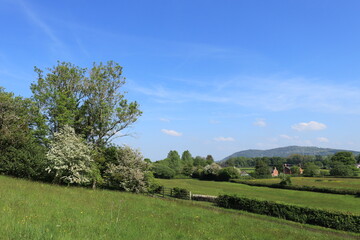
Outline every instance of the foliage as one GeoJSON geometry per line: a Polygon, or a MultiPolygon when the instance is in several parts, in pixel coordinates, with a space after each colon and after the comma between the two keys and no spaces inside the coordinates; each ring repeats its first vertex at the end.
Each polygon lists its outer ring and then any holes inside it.
{"type": "Polygon", "coordinates": [[[35,106],[31,100],[20,97],[15,97],[14,94],[6,92],[0,86],[0,173],[6,174],[18,177],[22,177],[32,179],[38,179],[47,180],[48,176],[45,171],[45,155],[46,151],[44,146],[39,144],[38,140],[41,136],[41,131],[38,131],[35,127],[36,124],[41,122],[41,118],[35,106]]]}
{"type": "Polygon", "coordinates": [[[291,186],[292,184],[291,178],[290,175],[284,174],[280,174],[280,178],[281,180],[279,184],[283,186],[291,186]]]}
{"type": "Polygon", "coordinates": [[[89,146],[79,137],[75,133],[74,129],[66,125],[59,131],[54,134],[54,138],[50,144],[50,148],[47,154],[48,164],[46,171],[55,173],[54,182],[61,182],[69,184],[80,184],[82,185],[90,183],[92,179],[91,176],[93,169],[93,160],[91,154],[91,150],[89,146]]]}
{"type": "Polygon", "coordinates": [[[177,151],[173,150],[169,152],[167,158],[163,161],[167,162],[168,166],[175,171],[176,174],[180,173],[182,168],[182,164],[181,159],[177,151]]]}
{"type": "Polygon", "coordinates": [[[212,155],[207,155],[206,160],[206,164],[209,165],[213,163],[214,163],[214,159],[213,159],[212,155]]]}
{"type": "Polygon", "coordinates": [[[336,163],[341,163],[345,165],[354,165],[355,163],[355,158],[353,154],[354,153],[348,152],[338,152],[331,157],[331,162],[332,160],[333,165],[336,165],[336,163]]]}
{"type": "Polygon", "coordinates": [[[194,159],[194,166],[200,166],[204,167],[208,164],[206,164],[206,159],[202,157],[198,156],[197,155],[194,159]]]}
{"type": "Polygon", "coordinates": [[[196,168],[195,166],[193,172],[191,176],[193,178],[199,178],[197,179],[201,178],[201,175],[202,177],[204,171],[204,167],[200,166],[196,166],[196,168]]]}
{"type": "Polygon", "coordinates": [[[235,179],[240,177],[240,170],[238,168],[232,167],[225,167],[227,168],[223,168],[219,171],[217,179],[221,181],[229,181],[231,179],[235,179]]]}
{"type": "Polygon", "coordinates": [[[153,171],[155,177],[158,178],[170,179],[174,177],[176,173],[175,172],[174,170],[163,164],[159,163],[154,163],[152,167],[152,171],[153,171]]]}
{"type": "Polygon", "coordinates": [[[291,173],[297,175],[301,174],[300,173],[300,167],[298,166],[292,166],[291,169],[291,173]]]}
{"type": "Polygon", "coordinates": [[[347,165],[341,162],[335,162],[331,170],[330,171],[330,175],[333,176],[356,176],[355,171],[356,170],[354,166],[352,165],[347,165]]]}
{"type": "Polygon", "coordinates": [[[50,68],[45,76],[43,70],[35,67],[35,71],[38,75],[37,82],[31,85],[34,99],[46,118],[46,130],[52,135],[57,132],[66,125],[73,127],[76,133],[81,135],[88,141],[99,147],[107,144],[114,136],[119,136],[119,132],[127,128],[133,124],[141,114],[137,102],[129,102],[125,98],[124,93],[120,91],[126,80],[122,76],[122,67],[114,62],[110,61],[106,64],[94,64],[89,72],[86,68],[81,68],[70,63],[58,62],[57,66],[50,68]]]}
{"type": "Polygon", "coordinates": [[[190,152],[187,150],[183,152],[181,158],[182,163],[185,165],[190,165],[192,166],[194,161],[192,156],[190,152]]]}
{"type": "Polygon", "coordinates": [[[183,174],[186,176],[192,176],[193,173],[195,168],[192,164],[187,164],[183,166],[182,173],[183,174]]]}
{"type": "Polygon", "coordinates": [[[269,167],[264,161],[260,160],[258,161],[257,162],[255,168],[254,176],[257,178],[265,178],[271,176],[271,173],[269,167]]]}
{"type": "Polygon", "coordinates": [[[319,175],[320,175],[320,170],[319,166],[314,163],[310,162],[304,164],[304,173],[303,171],[304,176],[313,177],[319,175]]]}
{"type": "Polygon", "coordinates": [[[360,216],[334,212],[330,211],[297,206],[273,202],[269,201],[265,201],[236,196],[237,195],[220,195],[216,202],[219,207],[229,208],[247,211],[259,214],[262,214],[280,218],[302,223],[306,223],[346,231],[360,232],[360,216]]]}
{"type": "Polygon", "coordinates": [[[190,199],[190,191],[189,191],[186,189],[176,187],[171,189],[171,196],[176,198],[183,199],[187,200],[190,199]]]}
{"type": "Polygon", "coordinates": [[[139,151],[134,150],[127,146],[118,147],[117,152],[116,161],[112,163],[108,163],[105,170],[104,177],[106,186],[112,189],[115,189],[133,192],[146,192],[150,184],[149,177],[149,164],[143,161],[143,157],[139,151]]]}
{"type": "Polygon", "coordinates": [[[221,170],[221,168],[218,164],[214,163],[211,164],[206,166],[205,166],[201,176],[201,179],[210,180],[216,180],[220,170],[221,170]]]}

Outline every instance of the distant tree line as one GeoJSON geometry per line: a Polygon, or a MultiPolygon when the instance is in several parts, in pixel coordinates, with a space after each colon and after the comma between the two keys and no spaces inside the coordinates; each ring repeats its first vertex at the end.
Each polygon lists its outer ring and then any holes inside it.
{"type": "Polygon", "coordinates": [[[330,175],[335,176],[356,176],[357,172],[355,167],[355,163],[360,163],[360,155],[355,156],[350,152],[339,152],[333,155],[325,156],[316,155],[318,156],[294,154],[287,157],[257,157],[253,158],[241,157],[233,157],[221,162],[221,166],[229,166],[241,168],[244,167],[255,167],[255,174],[258,177],[269,177],[271,173],[271,169],[276,167],[279,172],[283,172],[285,163],[292,165],[292,172],[296,174],[299,173],[299,166],[304,170],[304,176],[316,176],[327,173],[327,171],[321,171],[321,169],[325,169],[330,170],[330,175]]]}
{"type": "Polygon", "coordinates": [[[155,177],[168,179],[175,178],[196,178],[204,180],[212,180],[227,181],[232,178],[238,178],[240,175],[240,169],[233,167],[221,167],[219,164],[215,163],[213,157],[210,155],[203,157],[200,156],[192,157],[191,153],[187,150],[183,152],[181,157],[178,152],[174,150],[171,150],[165,159],[153,163],[151,168],[153,172],[155,177]]]}

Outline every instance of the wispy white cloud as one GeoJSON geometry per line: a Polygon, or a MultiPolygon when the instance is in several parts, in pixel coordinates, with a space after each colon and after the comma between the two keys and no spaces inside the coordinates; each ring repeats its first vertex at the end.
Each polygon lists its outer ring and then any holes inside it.
{"type": "Polygon", "coordinates": [[[296,124],[295,123],[292,127],[292,129],[299,131],[315,131],[324,130],[327,126],[325,124],[314,121],[309,121],[311,122],[303,122],[296,124]]]}
{"type": "Polygon", "coordinates": [[[283,139],[291,140],[298,139],[300,138],[297,136],[290,136],[285,134],[281,134],[279,137],[283,139]]]}
{"type": "Polygon", "coordinates": [[[193,91],[179,91],[161,86],[152,87],[149,88],[137,86],[133,81],[130,85],[129,83],[131,89],[151,97],[154,97],[157,102],[164,103],[180,103],[197,101],[201,102],[224,103],[229,101],[228,97],[224,97],[207,94],[197,92],[193,91]]]}
{"type": "Polygon", "coordinates": [[[182,133],[178,132],[174,130],[163,129],[160,131],[168,135],[173,136],[178,136],[176,137],[181,136],[182,136],[182,133]]]}
{"type": "Polygon", "coordinates": [[[318,136],[317,141],[323,143],[328,143],[329,141],[329,139],[325,137],[319,137],[318,136]]]}
{"type": "Polygon", "coordinates": [[[220,142],[227,142],[234,141],[236,140],[232,137],[217,137],[212,140],[214,140],[220,142]]]}
{"type": "Polygon", "coordinates": [[[54,31],[46,22],[41,19],[37,13],[33,10],[28,1],[19,0],[18,2],[21,7],[26,15],[33,24],[43,31],[48,38],[50,38],[53,43],[58,47],[62,47],[64,46],[62,41],[58,38],[54,32],[54,31]]]}
{"type": "Polygon", "coordinates": [[[171,84],[167,85],[148,86],[146,87],[142,84],[138,86],[134,85],[132,90],[139,92],[152,97],[159,102],[189,102],[193,101],[214,102],[224,104],[234,104],[260,110],[275,111],[273,112],[292,110],[296,109],[317,112],[354,114],[360,114],[360,85],[356,83],[352,84],[330,83],[316,79],[296,78],[290,78],[281,76],[259,77],[245,77],[242,76],[219,80],[217,79],[198,79],[178,80],[189,86],[184,89],[176,89],[171,87],[171,84]],[[190,91],[191,82],[194,82],[190,91]]]}
{"type": "Polygon", "coordinates": [[[170,122],[170,119],[166,118],[160,118],[159,120],[163,122],[170,122]]]}
{"type": "Polygon", "coordinates": [[[262,127],[266,127],[267,125],[267,124],[265,120],[266,119],[258,119],[252,124],[255,126],[262,127]]]}

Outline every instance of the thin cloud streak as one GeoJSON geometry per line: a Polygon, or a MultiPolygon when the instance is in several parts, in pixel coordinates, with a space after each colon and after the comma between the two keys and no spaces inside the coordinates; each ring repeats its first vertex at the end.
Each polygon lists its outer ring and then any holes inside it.
{"type": "Polygon", "coordinates": [[[212,140],[214,140],[218,142],[231,142],[236,140],[232,137],[217,137],[212,140]]]}
{"type": "Polygon", "coordinates": [[[182,136],[182,133],[178,132],[174,130],[163,129],[160,131],[166,134],[171,136],[175,136],[177,137],[182,136]]]}
{"type": "Polygon", "coordinates": [[[160,103],[181,103],[198,101],[225,104],[233,104],[251,108],[273,112],[285,111],[299,109],[315,112],[349,114],[360,114],[360,85],[351,86],[342,84],[337,84],[321,83],[315,79],[293,78],[280,78],[276,79],[268,78],[258,78],[238,77],[216,84],[210,84],[205,87],[199,87],[196,82],[191,92],[167,88],[161,85],[146,87],[134,84],[131,86],[133,90],[154,98],[154,100],[160,103]]]}
{"type": "Polygon", "coordinates": [[[54,34],[54,32],[49,25],[48,25],[38,17],[38,15],[29,7],[25,1],[23,1],[19,0],[18,2],[19,4],[22,8],[29,19],[46,34],[57,46],[63,46],[63,44],[61,40],[54,34]]]}
{"type": "Polygon", "coordinates": [[[325,124],[314,121],[312,121],[305,123],[306,122],[297,123],[299,124],[294,124],[292,127],[292,129],[299,131],[317,131],[326,129],[328,127],[325,124]]]}

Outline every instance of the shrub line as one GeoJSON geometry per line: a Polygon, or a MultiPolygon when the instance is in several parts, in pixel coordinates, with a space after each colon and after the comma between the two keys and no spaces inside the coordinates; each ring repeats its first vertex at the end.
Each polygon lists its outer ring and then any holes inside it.
{"type": "Polygon", "coordinates": [[[321,226],[338,230],[348,231],[360,233],[360,216],[324,210],[285,204],[269,201],[265,201],[236,196],[237,195],[220,195],[216,201],[217,206],[227,208],[242,210],[254,213],[276,217],[297,222],[321,226]]]}

